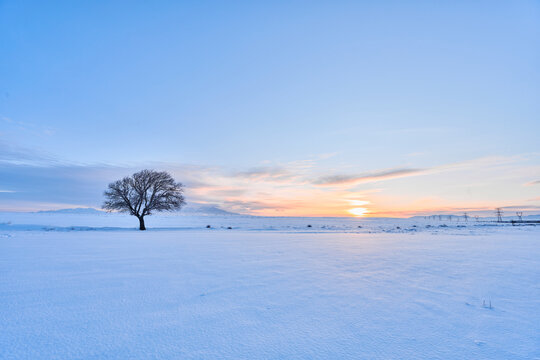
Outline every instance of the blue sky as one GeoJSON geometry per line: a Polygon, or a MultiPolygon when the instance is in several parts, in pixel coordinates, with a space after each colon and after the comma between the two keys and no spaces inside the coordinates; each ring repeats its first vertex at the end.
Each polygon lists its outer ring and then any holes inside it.
{"type": "Polygon", "coordinates": [[[533,211],[540,206],[540,149],[537,141],[540,128],[540,5],[537,1],[477,2],[424,2],[416,1],[348,2],[76,2],[0,1],[0,210],[26,210],[72,206],[99,206],[105,184],[140,168],[149,167],[170,171],[185,184],[188,202],[213,204],[229,210],[264,215],[343,215],[358,203],[373,215],[391,215],[436,211],[482,210],[497,206],[516,206],[533,211]]]}

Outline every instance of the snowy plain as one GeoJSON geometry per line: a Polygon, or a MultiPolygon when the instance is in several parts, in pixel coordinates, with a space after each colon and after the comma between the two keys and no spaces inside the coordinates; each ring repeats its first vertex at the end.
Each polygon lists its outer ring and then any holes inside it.
{"type": "Polygon", "coordinates": [[[135,218],[113,214],[46,214],[0,213],[0,359],[451,359],[540,359],[540,227],[402,219],[262,218],[247,217],[163,216],[148,217],[146,233],[135,230],[135,218]]]}

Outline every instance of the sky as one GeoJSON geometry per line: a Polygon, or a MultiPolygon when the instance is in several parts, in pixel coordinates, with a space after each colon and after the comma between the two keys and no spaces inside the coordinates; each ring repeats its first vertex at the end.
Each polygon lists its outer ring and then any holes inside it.
{"type": "Polygon", "coordinates": [[[276,216],[405,216],[435,213],[490,213],[497,206],[508,212],[540,213],[540,3],[536,1],[267,1],[247,2],[175,1],[49,1],[0,0],[0,211],[29,211],[75,207],[100,207],[107,184],[143,168],[168,171],[184,185],[188,206],[206,205],[244,214],[276,216]]]}

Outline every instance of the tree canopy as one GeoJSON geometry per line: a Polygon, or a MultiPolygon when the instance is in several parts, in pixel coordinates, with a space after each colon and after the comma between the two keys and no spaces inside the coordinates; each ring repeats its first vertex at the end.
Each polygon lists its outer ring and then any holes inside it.
{"type": "Polygon", "coordinates": [[[145,230],[144,221],[144,216],[150,215],[155,211],[171,211],[178,210],[186,203],[183,194],[183,186],[180,182],[176,182],[169,173],[150,170],[143,170],[109,184],[107,189],[104,193],[106,200],[103,205],[103,208],[110,211],[126,212],[138,218],[140,222],[140,230],[145,230]]]}

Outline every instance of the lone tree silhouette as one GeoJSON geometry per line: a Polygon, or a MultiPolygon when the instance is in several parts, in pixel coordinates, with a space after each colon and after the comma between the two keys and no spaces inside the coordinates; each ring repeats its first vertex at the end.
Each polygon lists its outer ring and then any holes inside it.
{"type": "Polygon", "coordinates": [[[142,170],[130,176],[109,184],[107,189],[104,193],[106,200],[102,207],[109,211],[115,210],[129,213],[139,219],[139,230],[146,230],[144,219],[145,215],[150,215],[155,211],[170,211],[179,210],[185,203],[183,195],[183,185],[175,181],[169,173],[150,170],[142,170]]]}

